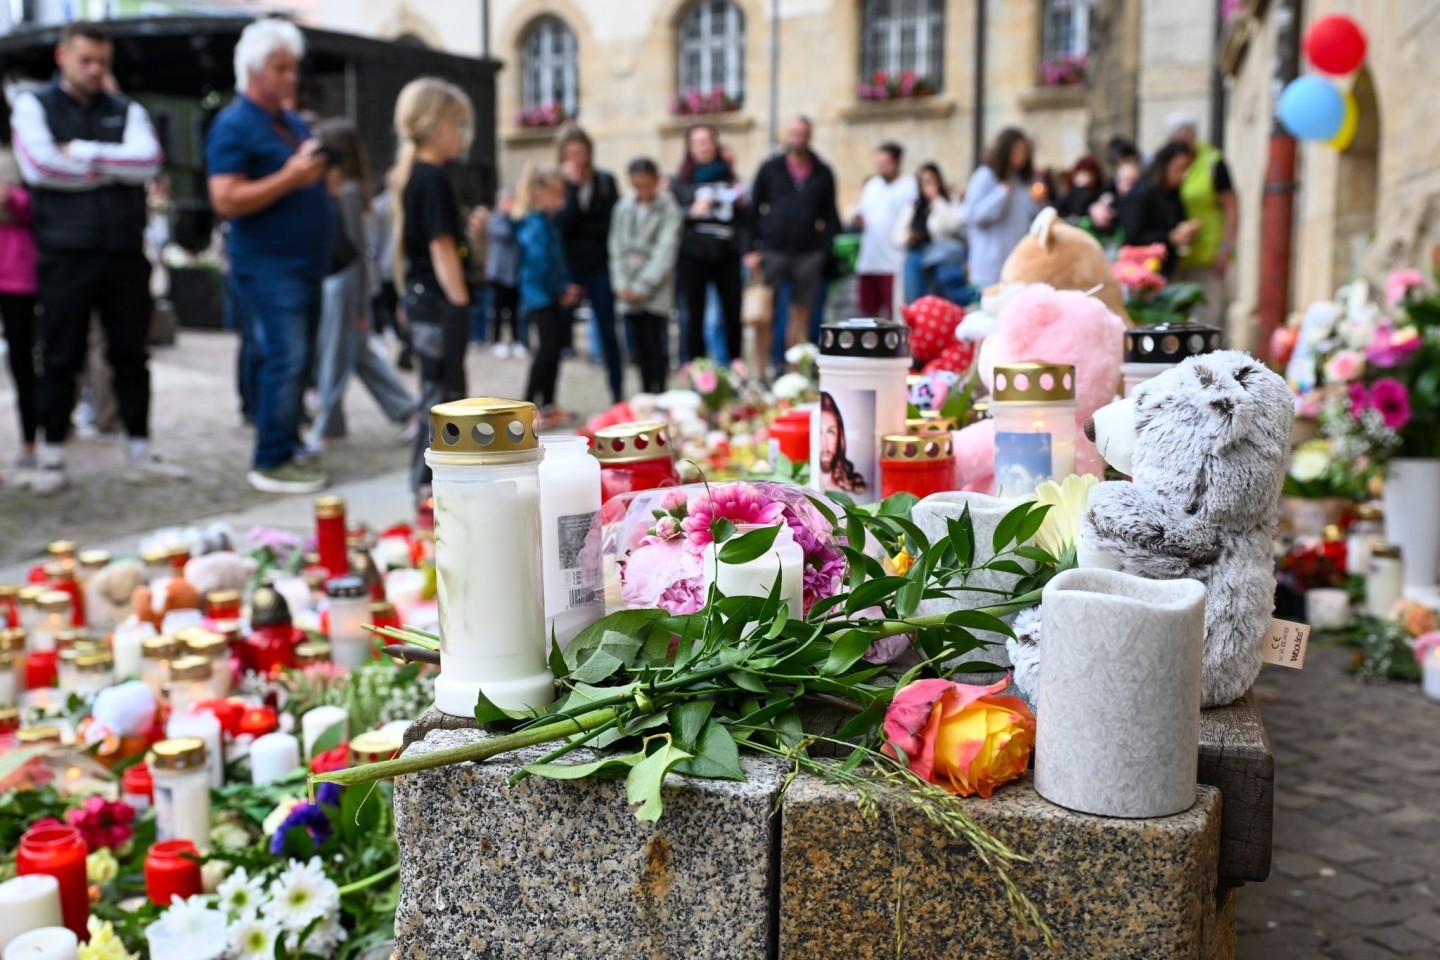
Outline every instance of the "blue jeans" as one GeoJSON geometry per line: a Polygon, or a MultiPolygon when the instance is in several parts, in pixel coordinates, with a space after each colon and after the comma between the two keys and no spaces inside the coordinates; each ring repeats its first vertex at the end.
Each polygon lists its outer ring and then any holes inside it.
{"type": "Polygon", "coordinates": [[[903,296],[905,304],[909,305],[929,293],[929,272],[924,263],[925,247],[919,247],[906,252],[903,267],[903,296]]]}
{"type": "MultiPolygon", "coordinates": [[[[484,343],[490,339],[490,329],[491,289],[488,283],[481,283],[472,288],[469,340],[475,343],[484,343]]],[[[495,333],[495,340],[499,341],[499,329],[495,333]]]]}
{"type": "Polygon", "coordinates": [[[618,340],[614,293],[611,284],[608,270],[603,269],[589,274],[579,275],[573,279],[585,289],[585,297],[592,311],[592,335],[597,332],[613,402],[618,403],[623,399],[623,361],[618,340]]]}
{"type": "MultiPolygon", "coordinates": [[[[772,335],[772,361],[777,371],[783,371],[786,365],[785,356],[787,349],[787,333],[791,295],[791,286],[787,281],[776,291],[772,335]]],[[[807,334],[810,343],[818,344],[821,325],[825,317],[830,281],[822,278],[816,289],[815,298],[812,303],[807,334]]]]}
{"type": "Polygon", "coordinates": [[[257,435],[253,462],[256,469],[269,470],[291,461],[301,445],[299,431],[303,410],[303,392],[311,361],[312,332],[318,329],[321,301],[321,279],[285,273],[270,264],[266,270],[253,273],[237,271],[234,275],[235,304],[244,336],[242,371],[257,435]]]}

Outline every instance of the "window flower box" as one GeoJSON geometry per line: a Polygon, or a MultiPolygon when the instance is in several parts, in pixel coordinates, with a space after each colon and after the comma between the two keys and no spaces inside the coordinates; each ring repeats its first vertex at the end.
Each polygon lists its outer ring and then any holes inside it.
{"type": "Polygon", "coordinates": [[[742,99],[730,96],[723,89],[714,89],[707,92],[690,89],[670,99],[669,111],[672,116],[703,116],[736,112],[742,105],[742,99]]]}
{"type": "Polygon", "coordinates": [[[905,71],[897,74],[877,71],[866,81],[861,81],[857,86],[857,94],[860,100],[874,102],[912,99],[931,96],[936,92],[935,86],[928,78],[913,71],[905,71]]]}
{"type": "Polygon", "coordinates": [[[1038,69],[1038,83],[1043,87],[1079,86],[1084,83],[1087,75],[1088,59],[1085,54],[1074,54],[1040,62],[1038,69]]]}
{"type": "Polygon", "coordinates": [[[562,105],[554,100],[532,106],[520,108],[516,114],[516,124],[523,128],[546,128],[557,127],[571,118],[562,105]]]}

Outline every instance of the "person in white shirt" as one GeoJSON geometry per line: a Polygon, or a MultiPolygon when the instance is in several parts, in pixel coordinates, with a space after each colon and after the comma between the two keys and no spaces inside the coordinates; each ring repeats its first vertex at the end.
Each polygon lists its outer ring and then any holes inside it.
{"type": "Polygon", "coordinates": [[[912,207],[918,195],[914,178],[902,175],[903,147],[893,142],[885,142],[878,147],[875,154],[876,173],[864,185],[853,225],[863,233],[856,265],[858,284],[858,305],[862,316],[890,318],[892,312],[894,277],[903,264],[903,253],[895,247],[891,239],[896,220],[912,207]]]}

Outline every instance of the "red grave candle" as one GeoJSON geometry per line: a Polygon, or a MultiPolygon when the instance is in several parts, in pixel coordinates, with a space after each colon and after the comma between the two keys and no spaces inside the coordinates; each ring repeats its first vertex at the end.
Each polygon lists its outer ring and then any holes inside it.
{"type": "Polygon", "coordinates": [[[601,467],[602,504],[621,494],[678,485],[680,481],[674,464],[672,444],[668,425],[657,421],[621,424],[596,431],[594,451],[601,467]]]}
{"type": "Polygon", "coordinates": [[[276,710],[269,706],[260,706],[246,709],[239,721],[237,729],[240,735],[248,734],[257,737],[275,731],[278,727],[278,715],[276,710]]]}
{"type": "Polygon", "coordinates": [[[194,709],[212,713],[221,724],[222,729],[226,735],[233,738],[241,733],[240,726],[248,707],[242,702],[234,699],[216,698],[198,703],[194,709]]]}
{"type": "Polygon", "coordinates": [[[315,511],[319,566],[325,569],[327,579],[347,574],[349,570],[346,522],[346,507],[344,499],[333,495],[316,498],[315,511]]]}
{"type": "Polygon", "coordinates": [[[882,499],[900,492],[909,492],[921,498],[937,493],[953,491],[955,487],[955,461],[952,437],[948,432],[918,435],[887,435],[883,438],[880,461],[882,499]]]}
{"type": "Polygon", "coordinates": [[[812,412],[810,408],[786,410],[769,426],[769,436],[775,441],[780,453],[794,464],[808,463],[810,458],[810,423],[812,412]]]}
{"type": "Polygon", "coordinates": [[[58,655],[56,651],[39,651],[29,653],[25,660],[25,684],[27,690],[56,686],[58,678],[58,655]]]}
{"type": "Polygon", "coordinates": [[[21,837],[16,854],[17,874],[45,874],[55,877],[59,886],[64,925],[84,941],[88,938],[87,925],[89,905],[86,865],[86,844],[79,831],[74,826],[51,824],[32,828],[21,837]]]}
{"type": "Polygon", "coordinates": [[[137,810],[153,806],[153,778],[147,764],[141,762],[128,767],[121,776],[121,799],[137,810]]]}
{"type": "Polygon", "coordinates": [[[168,906],[177,895],[183,899],[202,893],[201,871],[199,863],[187,857],[198,857],[198,850],[193,841],[186,839],[175,839],[158,842],[151,846],[147,854],[144,866],[146,893],[150,900],[157,905],[168,906]]]}

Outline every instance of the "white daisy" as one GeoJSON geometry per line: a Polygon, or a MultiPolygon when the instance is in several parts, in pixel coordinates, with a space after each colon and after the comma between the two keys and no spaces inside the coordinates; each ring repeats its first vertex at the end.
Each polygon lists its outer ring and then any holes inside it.
{"type": "Polygon", "coordinates": [[[303,931],[312,921],[319,919],[338,907],[338,888],[326,878],[319,857],[313,857],[307,864],[292,860],[287,868],[270,886],[271,903],[268,913],[275,918],[283,929],[289,932],[303,931]]]}
{"type": "Polygon", "coordinates": [[[209,910],[203,896],[196,894],[185,900],[176,894],[172,900],[172,904],[164,913],[161,919],[167,930],[178,936],[187,936],[205,932],[209,929],[209,910]]]}
{"type": "Polygon", "coordinates": [[[249,876],[244,867],[237,867],[217,889],[219,905],[231,918],[242,918],[254,916],[265,902],[264,882],[262,878],[249,876]]]}
{"type": "Polygon", "coordinates": [[[314,928],[304,942],[304,952],[328,957],[339,944],[345,941],[348,935],[341,925],[338,915],[333,912],[314,928]]]}
{"type": "Polygon", "coordinates": [[[274,957],[276,940],[279,934],[279,929],[274,923],[254,916],[241,919],[229,928],[228,936],[231,953],[238,960],[269,960],[274,957]]]}

